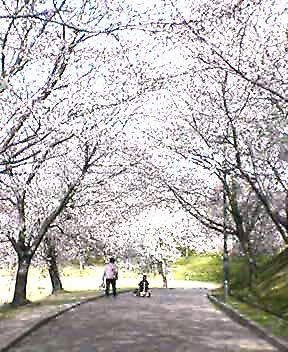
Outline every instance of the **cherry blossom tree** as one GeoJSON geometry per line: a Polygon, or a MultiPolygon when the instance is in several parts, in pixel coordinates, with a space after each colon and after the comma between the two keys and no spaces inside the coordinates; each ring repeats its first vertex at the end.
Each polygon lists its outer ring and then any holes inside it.
{"type": "MultiPolygon", "coordinates": [[[[212,205],[210,201],[216,176],[223,184],[223,189],[228,196],[232,226],[228,230],[232,234],[237,235],[245,247],[250,242],[249,237],[265,209],[267,222],[272,221],[286,242],[284,216],[273,211],[271,202],[267,195],[281,181],[278,165],[271,158],[278,153],[277,146],[270,147],[279,134],[286,127],[287,101],[284,90],[287,85],[285,66],[287,40],[284,17],[285,10],[280,2],[276,2],[272,11],[269,2],[264,1],[252,3],[243,1],[233,4],[226,2],[220,3],[204,1],[193,7],[188,4],[178,4],[178,14],[183,20],[182,24],[174,27],[172,38],[181,38],[186,72],[185,77],[171,79],[170,94],[166,94],[168,108],[163,113],[167,129],[160,136],[158,130],[153,136],[161,146],[173,151],[178,164],[178,177],[164,172],[168,185],[176,197],[199,221],[218,232],[223,231],[223,222],[216,218],[210,216],[207,207],[212,205]],[[255,209],[249,212],[248,219],[244,203],[249,204],[249,198],[245,199],[245,193],[241,192],[241,202],[234,190],[234,186],[227,182],[225,176],[228,172],[230,179],[244,185],[241,190],[250,186],[258,199],[255,203],[255,209]],[[253,172],[256,166],[264,172],[253,172]],[[205,175],[196,177],[194,173],[201,173],[205,175]],[[185,165],[180,173],[179,164],[185,165]],[[244,230],[244,219],[248,220],[244,230]],[[192,197],[187,201],[186,194],[192,197]],[[255,185],[255,179],[261,186],[255,185]],[[202,183],[206,177],[208,182],[202,183]],[[258,213],[259,206],[263,209],[258,213]],[[282,225],[278,222],[282,218],[282,225]],[[240,158],[243,164],[239,165],[240,158]]],[[[251,192],[248,188],[246,194],[247,198],[251,192]]]]}
{"type": "MultiPolygon", "coordinates": [[[[45,4],[41,0],[23,1],[0,4],[1,81],[0,88],[1,111],[0,164],[1,233],[4,241],[8,239],[17,253],[18,267],[13,304],[26,303],[26,283],[29,266],[35,253],[45,238],[49,259],[55,255],[53,238],[65,236],[69,221],[64,214],[71,216],[72,230],[67,238],[84,245],[85,237],[109,254],[121,243],[121,253],[126,251],[125,232],[119,230],[124,218],[138,216],[141,210],[165,203],[176,208],[175,198],[196,219],[215,233],[223,232],[224,225],[215,196],[215,185],[220,182],[228,201],[228,232],[237,237],[248,252],[251,239],[260,227],[260,218],[265,210],[268,224],[272,223],[287,243],[287,209],[275,208],[274,194],[287,193],[285,182],[286,164],[274,158],[279,149],[276,142],[285,130],[287,113],[287,73],[285,67],[287,56],[287,38],[284,7],[281,1],[275,0],[272,8],[269,0],[249,1],[166,1],[154,0],[145,5],[126,1],[99,1],[95,6],[86,1],[57,1],[45,4]],[[114,217],[110,213],[118,207],[125,209],[114,217]],[[91,223],[85,225],[90,216],[91,223]]],[[[160,230],[155,227],[148,242],[157,237],[160,230]]],[[[147,255],[156,257],[146,241],[147,255]]]]}
{"type": "MultiPolygon", "coordinates": [[[[117,149],[116,142],[119,134],[129,118],[127,103],[132,102],[147,91],[158,89],[154,78],[142,78],[137,67],[140,61],[133,65],[127,54],[127,50],[123,45],[118,34],[125,30],[135,29],[151,31],[152,25],[141,25],[138,19],[125,15],[132,11],[130,5],[104,2],[92,7],[88,2],[58,1],[48,4],[35,0],[28,4],[24,1],[1,4],[1,37],[2,53],[1,62],[3,87],[1,97],[2,118],[1,125],[6,126],[0,142],[1,152],[1,187],[2,201],[5,208],[11,206],[15,214],[5,234],[11,243],[18,256],[18,267],[13,303],[17,305],[26,303],[26,290],[27,274],[31,260],[50,227],[71,201],[86,178],[88,182],[94,177],[97,183],[121,173],[125,168],[113,154],[117,149]],[[136,79],[128,81],[132,76],[136,79]]],[[[46,245],[50,242],[47,236],[46,245]]]]}

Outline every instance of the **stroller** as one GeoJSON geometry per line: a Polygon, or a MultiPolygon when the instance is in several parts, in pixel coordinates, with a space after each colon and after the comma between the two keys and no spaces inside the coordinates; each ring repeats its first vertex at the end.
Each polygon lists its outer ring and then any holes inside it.
{"type": "Polygon", "coordinates": [[[151,297],[151,290],[149,288],[149,282],[147,280],[147,276],[145,275],[143,275],[143,279],[139,282],[138,287],[138,288],[134,290],[134,295],[140,297],[151,297]]]}

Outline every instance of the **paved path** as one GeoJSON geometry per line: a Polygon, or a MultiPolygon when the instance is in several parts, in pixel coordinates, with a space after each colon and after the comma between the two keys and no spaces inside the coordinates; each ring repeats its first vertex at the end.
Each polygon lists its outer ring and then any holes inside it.
{"type": "Polygon", "coordinates": [[[54,351],[69,352],[182,352],[221,352],[260,352],[276,351],[278,350],[257,337],[247,329],[235,323],[214,307],[206,297],[206,290],[195,289],[154,289],[152,298],[141,298],[135,297],[130,293],[120,295],[116,298],[110,297],[87,303],[57,318],[39,329],[20,343],[18,347],[14,347],[10,352],[50,352],[54,351]]]}

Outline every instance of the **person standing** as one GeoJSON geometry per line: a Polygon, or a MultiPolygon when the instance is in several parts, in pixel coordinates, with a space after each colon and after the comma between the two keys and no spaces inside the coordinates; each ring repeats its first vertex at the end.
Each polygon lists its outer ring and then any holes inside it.
{"type": "Polygon", "coordinates": [[[109,296],[110,286],[111,284],[112,288],[113,296],[115,297],[117,293],[116,290],[116,282],[118,278],[118,269],[115,263],[115,259],[111,257],[109,262],[105,268],[103,276],[103,284],[106,277],[106,287],[105,292],[106,296],[109,296]]]}

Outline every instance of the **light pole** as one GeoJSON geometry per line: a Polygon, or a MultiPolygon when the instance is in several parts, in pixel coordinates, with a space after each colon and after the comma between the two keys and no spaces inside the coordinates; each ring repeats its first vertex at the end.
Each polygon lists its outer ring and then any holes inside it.
{"type": "Polygon", "coordinates": [[[227,219],[228,211],[227,192],[226,194],[227,186],[227,174],[228,176],[227,170],[226,147],[226,139],[227,138],[228,134],[228,126],[226,127],[226,138],[225,137],[224,136],[223,147],[223,201],[223,279],[224,297],[224,301],[226,301],[228,297],[229,293],[229,258],[228,253],[227,236],[228,238],[227,229],[227,219]]]}
{"type": "Polygon", "coordinates": [[[227,212],[228,208],[226,190],[226,184],[227,174],[226,169],[224,169],[224,173],[223,192],[223,241],[224,239],[223,246],[223,270],[224,278],[223,282],[224,292],[224,301],[226,301],[228,297],[229,293],[229,258],[228,254],[227,237],[227,212]]]}

